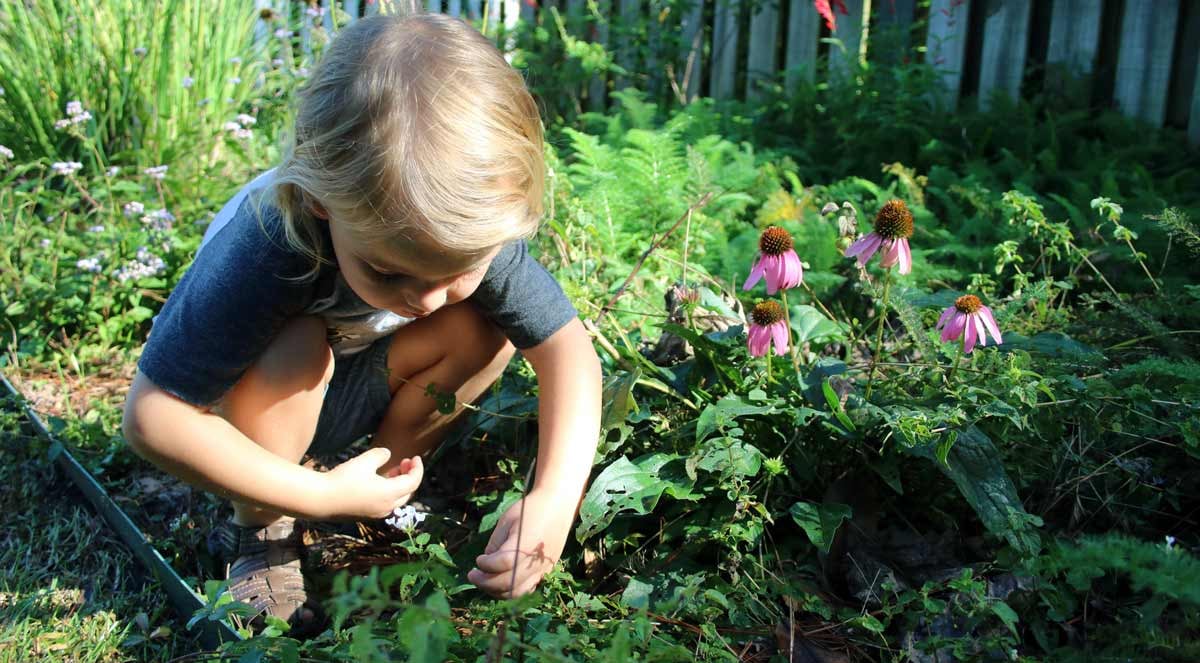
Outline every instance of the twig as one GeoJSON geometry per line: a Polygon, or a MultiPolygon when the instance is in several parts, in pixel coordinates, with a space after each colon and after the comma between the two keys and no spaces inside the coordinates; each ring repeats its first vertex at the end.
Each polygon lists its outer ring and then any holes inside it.
{"type": "Polygon", "coordinates": [[[713,192],[707,192],[699,200],[692,204],[684,214],[663,234],[652,243],[641,256],[630,273],[610,299],[604,306],[594,320],[597,324],[612,307],[624,292],[634,277],[640,270],[648,256],[659,247],[672,233],[690,217],[692,213],[701,209],[709,203],[713,196],[713,192]]]}

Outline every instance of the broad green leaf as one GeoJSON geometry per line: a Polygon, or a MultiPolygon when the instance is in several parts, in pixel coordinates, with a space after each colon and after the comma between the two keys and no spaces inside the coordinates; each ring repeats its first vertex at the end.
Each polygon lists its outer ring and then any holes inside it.
{"type": "Polygon", "coordinates": [[[641,370],[636,368],[631,371],[625,371],[605,377],[602,400],[603,405],[602,409],[601,430],[606,431],[623,424],[630,411],[637,411],[637,405],[632,395],[632,389],[641,375],[641,370]]]}
{"type": "Polygon", "coordinates": [[[1019,622],[1019,618],[1015,611],[1003,601],[998,600],[989,604],[994,613],[1006,626],[1011,631],[1013,635],[1017,635],[1017,631],[1016,626],[1019,622]]]}
{"type": "Polygon", "coordinates": [[[631,461],[624,455],[604,469],[591,485],[580,508],[580,523],[576,530],[576,538],[581,542],[601,531],[621,512],[632,512],[643,516],[653,510],[664,493],[678,499],[697,499],[691,494],[692,482],[684,475],[674,476],[664,471],[664,466],[683,457],[678,455],[658,453],[631,461]]]}
{"type": "Polygon", "coordinates": [[[653,590],[653,585],[642,581],[635,577],[629,579],[628,585],[623,592],[620,600],[621,604],[637,609],[637,608],[648,609],[650,596],[653,590]]]}
{"type": "Polygon", "coordinates": [[[774,407],[753,405],[747,402],[737,395],[729,394],[704,409],[699,416],[696,423],[696,438],[697,442],[703,441],[707,436],[716,431],[726,429],[737,417],[759,414],[766,414],[774,411],[774,407]]]}
{"type": "Polygon", "coordinates": [[[854,432],[855,428],[845,411],[843,406],[833,389],[828,379],[822,381],[821,386],[824,397],[831,410],[844,427],[850,432],[854,432]]]}
{"type": "Polygon", "coordinates": [[[689,475],[694,478],[694,468],[726,476],[743,476],[752,477],[758,474],[761,468],[763,456],[762,452],[755,447],[740,440],[732,438],[717,438],[706,442],[697,448],[693,456],[688,459],[689,475]]]}
{"type": "Polygon", "coordinates": [[[979,516],[988,530],[1004,539],[1024,556],[1032,556],[1040,549],[1040,541],[1033,528],[1042,525],[1041,519],[1026,512],[1000,460],[998,451],[987,436],[973,425],[959,432],[957,439],[948,449],[939,441],[904,448],[906,452],[931,460],[954,482],[963,496],[979,516]],[[939,457],[944,455],[944,463],[939,457]]]}
{"type": "Polygon", "coordinates": [[[833,342],[845,338],[845,330],[844,326],[830,320],[826,316],[813,306],[799,304],[790,307],[790,317],[791,327],[796,334],[794,341],[797,345],[807,342],[833,342]]]}
{"type": "Polygon", "coordinates": [[[811,542],[824,553],[828,553],[835,534],[842,521],[851,517],[852,511],[850,507],[844,504],[832,503],[819,505],[807,502],[796,502],[789,510],[796,523],[803,528],[811,542]]]}
{"type": "Polygon", "coordinates": [[[1004,343],[999,347],[1003,350],[1023,349],[1030,352],[1043,354],[1051,357],[1067,359],[1091,363],[1100,361],[1104,358],[1100,352],[1059,332],[1044,332],[1031,337],[1026,337],[1014,332],[1004,333],[1004,343]]]}

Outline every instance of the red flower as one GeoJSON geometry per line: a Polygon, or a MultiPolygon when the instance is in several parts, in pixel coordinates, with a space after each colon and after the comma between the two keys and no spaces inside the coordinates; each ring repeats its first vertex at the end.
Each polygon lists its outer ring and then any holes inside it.
{"type": "Polygon", "coordinates": [[[819,14],[824,18],[827,26],[831,32],[836,32],[836,19],[834,13],[834,8],[844,15],[848,15],[848,10],[843,0],[832,0],[833,6],[832,8],[830,0],[814,0],[814,5],[819,14]]]}

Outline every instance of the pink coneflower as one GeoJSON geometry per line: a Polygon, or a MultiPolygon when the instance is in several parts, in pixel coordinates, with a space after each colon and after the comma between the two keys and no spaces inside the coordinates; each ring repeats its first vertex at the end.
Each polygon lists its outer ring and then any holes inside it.
{"type": "Polygon", "coordinates": [[[781,356],[785,354],[788,348],[789,332],[785,319],[784,310],[778,302],[771,301],[757,303],[751,313],[748,335],[748,346],[751,356],[758,357],[766,355],[771,344],[774,344],[775,354],[781,356]]]}
{"type": "Polygon", "coordinates": [[[799,258],[793,249],[793,239],[787,231],[777,226],[769,226],[762,232],[759,242],[760,252],[743,287],[744,291],[750,289],[764,276],[767,284],[767,294],[772,295],[781,289],[793,288],[801,283],[803,278],[803,269],[799,258]]]}
{"type": "Polygon", "coordinates": [[[913,217],[903,200],[894,199],[887,202],[876,216],[874,223],[874,231],[853,243],[843,254],[847,257],[856,257],[860,267],[864,266],[877,251],[881,251],[881,265],[887,269],[899,262],[899,274],[908,274],[911,270],[912,259],[908,240],[913,232],[913,217]]]}
{"type": "Polygon", "coordinates": [[[946,341],[955,340],[962,336],[964,353],[971,353],[977,341],[980,346],[986,346],[986,332],[990,333],[996,344],[1002,344],[1001,335],[991,310],[982,304],[981,300],[973,295],[965,295],[956,299],[954,304],[943,311],[936,326],[941,332],[941,340],[946,341]]]}

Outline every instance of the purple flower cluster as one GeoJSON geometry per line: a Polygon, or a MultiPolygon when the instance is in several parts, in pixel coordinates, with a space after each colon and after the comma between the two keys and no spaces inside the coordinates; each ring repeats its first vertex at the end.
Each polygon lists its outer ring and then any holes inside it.
{"type": "Polygon", "coordinates": [[[143,246],[138,249],[135,259],[128,262],[115,273],[116,278],[122,282],[152,277],[161,274],[165,269],[166,265],[162,259],[150,251],[147,247],[143,246]]]}
{"type": "Polygon", "coordinates": [[[170,229],[177,218],[165,209],[159,209],[141,216],[141,222],[152,230],[162,232],[170,229]]]}
{"type": "Polygon", "coordinates": [[[143,170],[143,173],[154,179],[161,181],[165,179],[169,166],[165,165],[159,165],[161,166],[149,167],[143,170]]]}
{"type": "Polygon", "coordinates": [[[55,129],[61,131],[73,126],[80,124],[92,119],[91,113],[84,109],[80,101],[74,100],[67,103],[66,108],[67,117],[56,121],[54,125],[55,129]]]}

